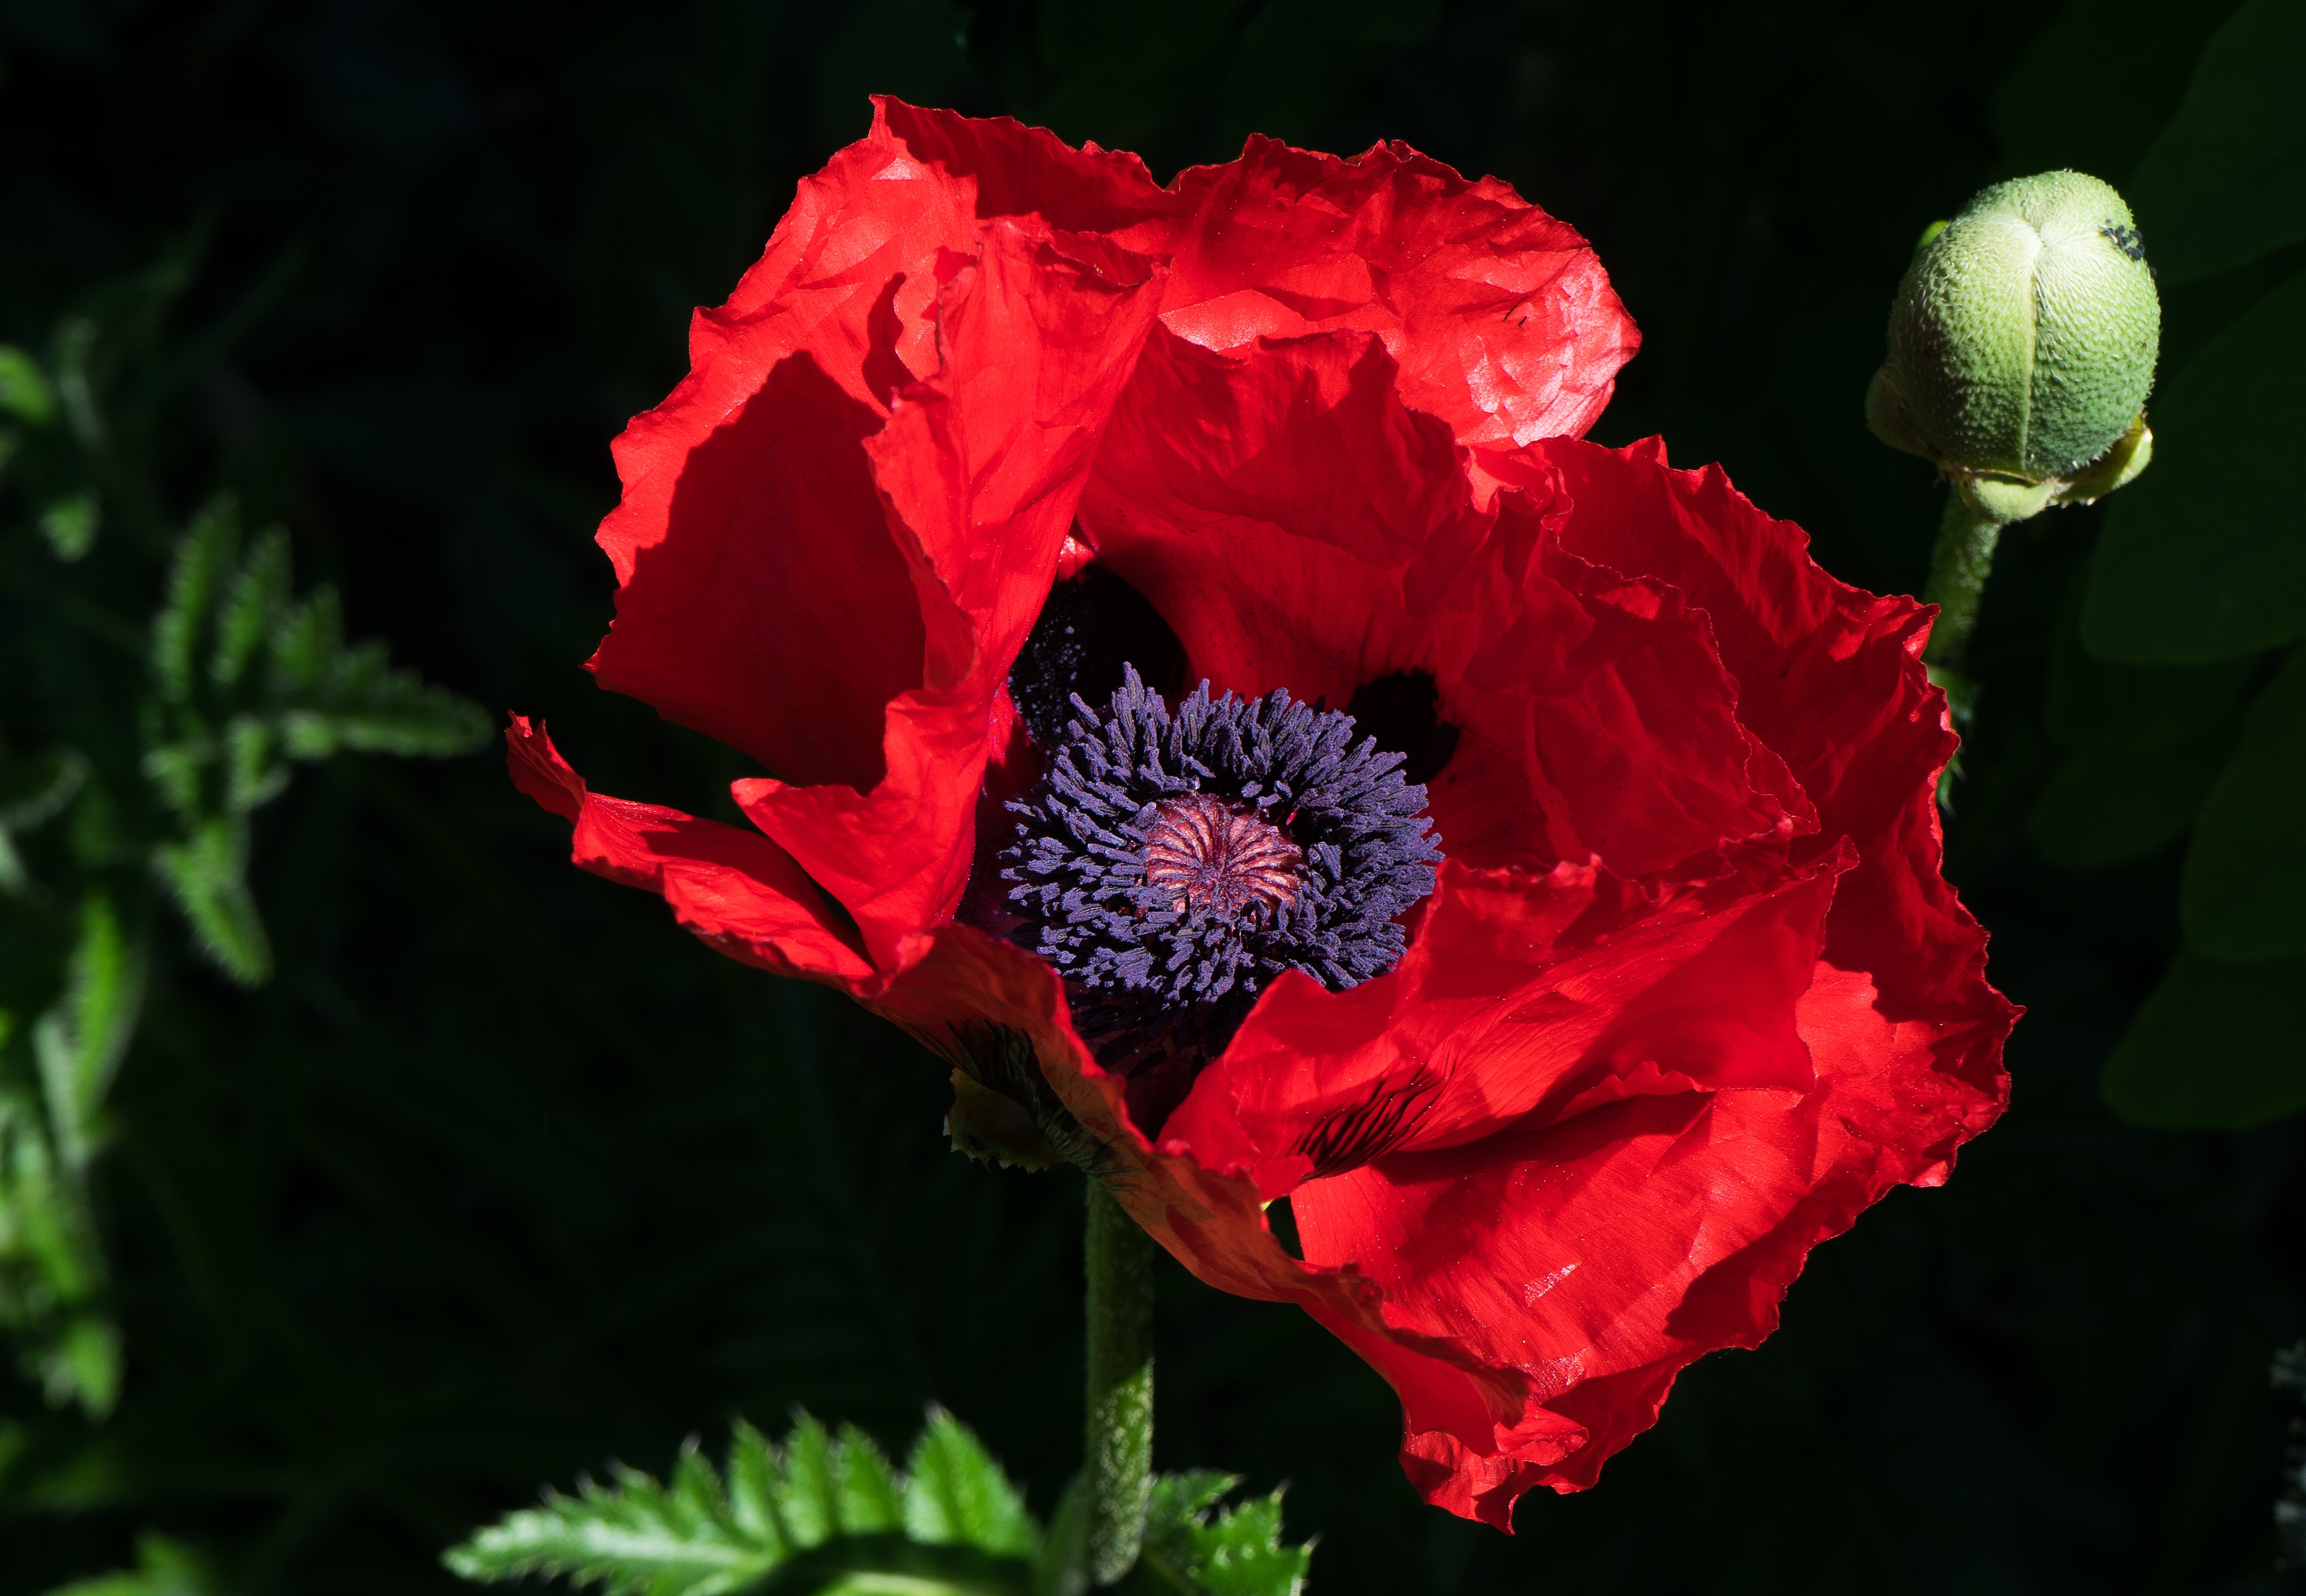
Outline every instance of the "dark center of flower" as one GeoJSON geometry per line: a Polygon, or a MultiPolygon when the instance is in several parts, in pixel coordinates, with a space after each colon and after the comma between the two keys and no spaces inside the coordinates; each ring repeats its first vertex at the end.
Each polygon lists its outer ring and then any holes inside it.
{"type": "Polygon", "coordinates": [[[1294,969],[1338,991],[1390,969],[1405,950],[1399,916],[1431,893],[1440,854],[1423,815],[1425,789],[1404,781],[1402,755],[1358,733],[1353,715],[1294,704],[1284,691],[1252,700],[1211,695],[1205,680],[1174,710],[1124,662],[1120,686],[1101,706],[1074,693],[1063,730],[1043,746],[1045,777],[1010,809],[1019,817],[1016,842],[1000,857],[1020,940],[1065,977],[1077,1025],[1106,1066],[1128,1078],[1132,1114],[1152,1131],[1275,978],[1294,969]]]}
{"type": "Polygon", "coordinates": [[[1224,917],[1237,917],[1256,905],[1270,911],[1295,902],[1304,852],[1278,828],[1198,791],[1155,803],[1146,833],[1144,862],[1146,883],[1168,900],[1173,913],[1183,914],[1199,908],[1224,917]]]}

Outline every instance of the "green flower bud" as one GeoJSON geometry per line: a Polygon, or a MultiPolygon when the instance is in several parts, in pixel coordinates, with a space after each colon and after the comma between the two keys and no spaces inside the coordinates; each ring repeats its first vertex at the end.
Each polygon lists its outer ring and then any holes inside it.
{"type": "Polygon", "coordinates": [[[2159,300],[2130,209],[2114,189],[2094,177],[2063,170],[1999,183],[1978,193],[1957,217],[1926,233],[1900,285],[1889,323],[1889,356],[1866,397],[1869,425],[1886,443],[1934,459],[1979,515],[1999,522],[2024,518],[2050,505],[2095,498],[2134,476],[2151,454],[2142,413],[2158,352],[2159,300]]]}

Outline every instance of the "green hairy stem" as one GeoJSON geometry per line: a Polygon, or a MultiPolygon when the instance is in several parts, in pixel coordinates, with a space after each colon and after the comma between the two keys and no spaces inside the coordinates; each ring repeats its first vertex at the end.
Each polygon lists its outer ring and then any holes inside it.
{"type": "Polygon", "coordinates": [[[1958,491],[1950,490],[1924,600],[1941,608],[1923,659],[1934,670],[1958,670],[1976,622],[1982,591],[1989,575],[2003,523],[1977,514],[1958,491]]]}
{"type": "Polygon", "coordinates": [[[1151,1486],[1153,1242],[1095,1177],[1088,1181],[1086,1266],[1088,1353],[1086,1459],[1089,1573],[1099,1586],[1115,1584],[1137,1563],[1142,1543],[1151,1486]]]}

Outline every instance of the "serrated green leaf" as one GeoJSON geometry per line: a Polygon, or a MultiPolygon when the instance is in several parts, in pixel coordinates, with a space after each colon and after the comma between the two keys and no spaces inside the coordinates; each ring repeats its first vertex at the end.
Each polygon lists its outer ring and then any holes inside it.
{"type": "Polygon", "coordinates": [[[2306,118],[2298,112],[2300,84],[2306,80],[2306,9],[2293,0],[2247,0],[2209,40],[2197,64],[2185,98],[2141,162],[2127,192],[2158,273],[2172,284],[2194,280],[2241,265],[2306,235],[2306,118]]]}
{"type": "Polygon", "coordinates": [[[742,1589],[774,1567],[779,1551],[706,1518],[701,1521],[648,1475],[619,1468],[611,1488],[584,1481],[576,1498],[549,1491],[541,1507],[508,1515],[445,1555],[444,1561],[454,1573],[474,1581],[503,1580],[541,1573],[601,1588],[609,1596],[713,1596],[742,1589]]]}
{"type": "Polygon", "coordinates": [[[781,1491],[781,1463],[773,1447],[757,1430],[740,1419],[734,1421],[726,1472],[732,1520],[748,1538],[781,1556],[787,1548],[776,1501],[781,1491]]]}
{"type": "Polygon", "coordinates": [[[852,1424],[843,1424],[840,1430],[836,1457],[838,1526],[841,1534],[858,1535],[902,1531],[904,1519],[903,1494],[893,1469],[871,1437],[852,1424]]]}
{"type": "Polygon", "coordinates": [[[165,699],[172,703],[190,702],[197,685],[195,664],[200,639],[218,593],[236,554],[239,534],[236,502],[227,494],[210,499],[178,542],[162,610],[152,627],[153,673],[165,699]]]}
{"type": "Polygon", "coordinates": [[[2188,943],[2210,959],[2241,963],[2306,955],[2306,651],[2298,652],[2250,707],[2240,748],[2209,792],[2189,849],[2182,881],[2181,913],[2188,943]]]}
{"type": "MultiPolygon", "coordinates": [[[[909,1487],[864,1432],[845,1425],[837,1441],[803,1413],[781,1453],[741,1421],[733,1425],[725,1481],[690,1444],[667,1484],[619,1466],[606,1487],[585,1481],[575,1498],[548,1492],[541,1507],[508,1515],[443,1556],[448,1567],[471,1580],[499,1580],[541,1574],[599,1586],[612,1596],[707,1596],[749,1588],[784,1592],[910,1593],[916,1596],[1023,1596],[1029,1577],[1021,1557],[1038,1549],[1038,1532],[1027,1517],[1025,1552],[1013,1555],[973,1544],[930,1545],[884,1528],[854,1527],[899,1520],[909,1487]]],[[[950,1418],[932,1450],[947,1462],[983,1449],[950,1418]]]]}
{"type": "Polygon", "coordinates": [[[1214,1515],[1211,1509],[1239,1482],[1234,1477],[1207,1470],[1157,1479],[1149,1511],[1143,1577],[1129,1583],[1198,1592],[1204,1596],[1294,1596],[1302,1590],[1312,1551],[1309,1545],[1290,1546],[1281,1543],[1282,1498],[1280,1491],[1252,1498],[1214,1515]]]}
{"type": "Polygon", "coordinates": [[[228,724],[224,740],[226,773],[225,807],[233,813],[247,814],[270,801],[285,789],[291,777],[287,766],[276,756],[278,738],[272,727],[256,717],[242,714],[228,724]]]}
{"type": "Polygon", "coordinates": [[[245,815],[226,815],[204,817],[184,841],[158,845],[152,855],[158,875],[191,925],[196,946],[231,978],[245,986],[260,985],[269,977],[271,963],[269,943],[247,881],[248,832],[245,815]]]}
{"type": "Polygon", "coordinates": [[[995,1554],[1029,1558],[1039,1537],[1021,1498],[973,1433],[943,1408],[931,1407],[926,1427],[908,1460],[903,1524],[910,1538],[921,1542],[966,1545],[995,1554]]]}
{"type": "Polygon", "coordinates": [[[2125,1120],[2164,1128],[2194,1130],[2244,1130],[2306,1107],[2306,962],[2301,960],[2228,965],[2182,951],[2105,1066],[2102,1086],[2108,1105],[2125,1120]]]}
{"type": "Polygon", "coordinates": [[[142,958],[123,931],[108,898],[94,892],[84,900],[80,912],[78,942],[67,967],[67,988],[56,1005],[35,1024],[33,1039],[56,1148],[66,1168],[84,1172],[93,1156],[98,1139],[96,1119],[132,1037],[141,1008],[144,984],[142,958]]]}
{"type": "Polygon", "coordinates": [[[2248,655],[2306,634],[2306,474],[2295,468],[2294,441],[2306,432],[2306,388],[2294,375],[2306,366],[2306,272],[2271,292],[2191,359],[2169,384],[2151,413],[2156,450],[2151,468],[2111,499],[2080,623],[2084,645],[2101,659],[2144,664],[2193,664],[2248,655]]]}
{"type": "Polygon", "coordinates": [[[218,686],[226,688],[238,685],[276,627],[280,626],[290,604],[292,578],[289,550],[286,533],[275,527],[266,532],[227,584],[217,613],[215,646],[209,667],[210,679],[218,686]]]}
{"type": "Polygon", "coordinates": [[[289,694],[318,692],[323,688],[344,646],[340,601],[333,588],[323,585],[301,602],[287,606],[277,619],[271,638],[273,681],[276,692],[289,694]]]}
{"type": "Polygon", "coordinates": [[[0,1324],[17,1340],[19,1366],[40,1386],[52,1406],[77,1402],[94,1418],[108,1413],[118,1395],[120,1362],[117,1330],[94,1304],[107,1272],[89,1199],[84,1169],[93,1148],[93,1111],[132,1023],[137,966],[121,949],[104,946],[114,932],[107,914],[84,912],[75,956],[67,961],[64,991],[30,1028],[36,1068],[30,1079],[0,1076],[0,1324]]]}
{"type": "Polygon", "coordinates": [[[826,1540],[835,1530],[837,1487],[833,1461],[831,1438],[822,1423],[805,1412],[796,1412],[795,1423],[783,1449],[781,1484],[776,1502],[788,1541],[799,1550],[813,1547],[826,1540]]]}
{"type": "Polygon", "coordinates": [[[55,415],[56,399],[52,387],[36,362],[23,350],[12,345],[0,345],[0,408],[32,425],[46,425],[55,415]]]}

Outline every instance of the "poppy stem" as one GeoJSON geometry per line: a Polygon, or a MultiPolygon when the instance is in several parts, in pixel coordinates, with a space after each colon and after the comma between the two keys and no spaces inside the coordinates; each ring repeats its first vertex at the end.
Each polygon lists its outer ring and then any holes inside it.
{"type": "Polygon", "coordinates": [[[1939,670],[1958,670],[1975,625],[1984,586],[1989,575],[2003,523],[1977,514],[1956,490],[1950,489],[1923,600],[1941,608],[1924,656],[1925,663],[1939,670]]]}
{"type": "Polygon", "coordinates": [[[1151,1489],[1153,1242],[1116,1202],[1100,1180],[1088,1179],[1086,1241],[1088,1378],[1085,1475],[1088,1502],[1088,1564],[1091,1581],[1101,1586],[1115,1583],[1136,1564],[1141,1546],[1151,1489]]]}

